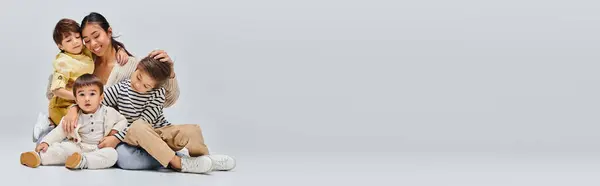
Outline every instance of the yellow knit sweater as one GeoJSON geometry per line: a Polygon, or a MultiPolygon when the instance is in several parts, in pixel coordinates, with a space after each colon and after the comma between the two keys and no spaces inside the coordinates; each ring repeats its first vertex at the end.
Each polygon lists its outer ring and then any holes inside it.
{"type": "Polygon", "coordinates": [[[72,90],[72,83],[80,76],[87,73],[93,73],[94,68],[94,64],[92,59],[92,55],[90,51],[85,48],[81,54],[70,54],[65,52],[61,52],[57,54],[55,59],[53,62],[53,72],[49,88],[49,92],[60,88],[64,88],[68,90],[72,90]]]}

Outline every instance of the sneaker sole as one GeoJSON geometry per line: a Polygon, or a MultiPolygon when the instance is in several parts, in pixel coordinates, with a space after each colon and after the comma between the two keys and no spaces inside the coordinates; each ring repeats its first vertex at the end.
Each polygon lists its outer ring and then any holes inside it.
{"type": "Polygon", "coordinates": [[[41,165],[41,160],[39,156],[34,152],[25,152],[21,154],[20,159],[21,164],[32,168],[35,168],[41,165]]]}
{"type": "Polygon", "coordinates": [[[80,153],[75,152],[70,156],[67,159],[65,163],[65,167],[69,168],[70,169],[76,169],[77,167],[80,163],[82,159],[82,157],[80,153]]]}

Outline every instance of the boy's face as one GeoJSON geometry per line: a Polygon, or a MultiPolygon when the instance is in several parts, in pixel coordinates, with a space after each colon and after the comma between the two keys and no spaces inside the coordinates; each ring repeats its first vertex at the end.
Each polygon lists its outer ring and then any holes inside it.
{"type": "Polygon", "coordinates": [[[131,80],[131,85],[133,90],[139,93],[145,93],[151,90],[155,87],[156,83],[156,81],[144,71],[138,69],[132,73],[131,80]]]}
{"type": "Polygon", "coordinates": [[[104,95],[100,95],[100,90],[98,86],[94,85],[88,85],[90,86],[86,86],[78,88],[75,96],[77,105],[85,112],[83,113],[93,113],[97,110],[100,105],[104,95]]]}
{"type": "Polygon", "coordinates": [[[79,54],[82,52],[83,46],[81,37],[79,33],[71,32],[70,33],[70,34],[65,35],[63,38],[62,42],[58,46],[60,49],[72,54],[79,54]]]}

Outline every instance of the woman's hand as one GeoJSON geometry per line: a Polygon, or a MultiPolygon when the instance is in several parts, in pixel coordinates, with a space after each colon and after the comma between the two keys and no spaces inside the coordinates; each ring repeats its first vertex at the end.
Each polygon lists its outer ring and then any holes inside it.
{"type": "Polygon", "coordinates": [[[174,78],[175,77],[174,64],[174,63],[170,56],[163,50],[154,50],[147,56],[158,60],[162,62],[165,62],[170,63],[173,68],[170,78],[174,78]]]}
{"type": "Polygon", "coordinates": [[[62,118],[62,123],[63,129],[67,134],[71,134],[77,126],[78,118],[78,107],[76,106],[72,106],[68,111],[66,115],[62,118]]]}

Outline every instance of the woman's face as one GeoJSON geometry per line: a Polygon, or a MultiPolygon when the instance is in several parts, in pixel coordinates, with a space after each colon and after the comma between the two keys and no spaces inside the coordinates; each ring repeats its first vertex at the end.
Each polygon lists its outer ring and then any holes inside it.
{"type": "Polygon", "coordinates": [[[94,23],[89,23],[85,25],[82,31],[83,38],[85,46],[92,52],[96,55],[102,57],[100,56],[105,56],[111,47],[112,29],[108,27],[108,31],[104,31],[98,24],[94,23]]]}

